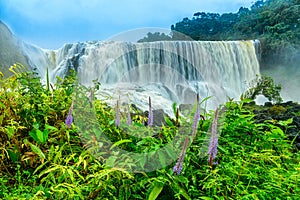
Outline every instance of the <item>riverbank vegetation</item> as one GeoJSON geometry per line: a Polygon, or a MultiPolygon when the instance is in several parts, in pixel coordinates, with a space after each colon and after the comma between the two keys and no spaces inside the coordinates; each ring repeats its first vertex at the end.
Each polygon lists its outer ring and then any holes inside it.
{"type": "MultiPolygon", "coordinates": [[[[158,155],[158,161],[163,167],[150,171],[131,172],[122,167],[110,167],[115,159],[101,160],[108,152],[117,147],[134,152],[149,152],[154,151],[169,143],[181,132],[185,119],[175,108],[177,119],[166,119],[166,124],[159,127],[152,127],[142,122],[149,120],[140,118],[138,112],[126,126],[126,114],[120,113],[120,118],[116,119],[116,109],[87,94],[88,104],[80,104],[75,94],[76,78],[72,73],[63,80],[59,80],[54,86],[48,82],[42,85],[36,73],[18,71],[19,67],[16,65],[12,68],[14,75],[8,78],[0,77],[0,199],[7,199],[151,199],[300,199],[300,153],[295,145],[299,137],[299,128],[295,123],[300,117],[299,104],[289,105],[284,108],[278,104],[270,105],[262,108],[251,106],[254,102],[246,98],[238,102],[230,100],[219,109],[219,114],[212,112],[205,113],[196,108],[192,111],[195,115],[192,127],[193,133],[191,141],[182,152],[181,156],[168,165],[165,155],[158,155]],[[88,112],[84,110],[80,111],[86,117],[88,137],[82,138],[80,123],[76,118],[76,109],[84,107],[92,108],[96,117],[96,122],[113,145],[110,149],[106,149],[104,143],[98,139],[99,133],[91,128],[94,122],[88,120],[88,112]],[[153,134],[141,136],[124,134],[122,127],[140,130],[149,130],[153,134]],[[87,146],[98,147],[97,155],[91,153],[87,146]],[[269,116],[289,116],[289,118],[278,118],[269,116]],[[291,129],[295,135],[288,135],[291,129]],[[209,153],[210,148],[214,149],[214,153],[209,153]],[[288,111],[288,106],[295,108],[288,111]],[[174,171],[176,165],[181,166],[174,171]]],[[[124,159],[120,165],[128,166],[132,161],[124,159]]],[[[152,164],[142,161],[136,161],[135,165],[152,164]]],[[[94,90],[102,85],[96,84],[94,90]]]]}

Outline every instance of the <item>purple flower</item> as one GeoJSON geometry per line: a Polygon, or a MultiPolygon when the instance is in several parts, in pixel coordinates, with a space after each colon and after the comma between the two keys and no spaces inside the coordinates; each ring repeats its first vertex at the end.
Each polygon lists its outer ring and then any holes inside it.
{"type": "MultiPolygon", "coordinates": [[[[183,148],[179,158],[176,164],[173,168],[173,172],[177,174],[178,176],[181,172],[183,167],[183,163],[187,147],[189,140],[188,136],[185,140],[183,148]]],[[[198,123],[200,119],[199,99],[199,94],[197,94],[196,111],[193,122],[192,127],[192,133],[193,139],[196,135],[197,131],[198,123]]],[[[177,108],[176,115],[176,121],[178,121],[178,110],[177,108]]]]}
{"type": "Polygon", "coordinates": [[[178,175],[180,175],[181,172],[183,168],[183,164],[186,151],[186,150],[189,140],[188,136],[185,140],[183,148],[181,153],[179,157],[177,162],[173,168],[173,172],[178,175]]]}
{"type": "Polygon", "coordinates": [[[117,99],[116,112],[116,119],[115,124],[118,128],[120,125],[120,111],[119,106],[119,102],[117,99]]]}
{"type": "Polygon", "coordinates": [[[149,107],[148,122],[148,126],[152,126],[153,124],[153,115],[151,103],[151,97],[149,97],[149,107]]]}
{"type": "Polygon", "coordinates": [[[178,175],[180,175],[181,171],[182,171],[183,165],[184,155],[180,155],[180,158],[183,157],[181,158],[183,159],[178,159],[178,161],[174,167],[173,168],[173,172],[178,175]]]}
{"type": "Polygon", "coordinates": [[[72,128],[71,127],[73,120],[72,112],[73,110],[74,100],[73,100],[68,112],[68,114],[66,118],[65,123],[68,128],[72,128]]]}
{"type": "Polygon", "coordinates": [[[215,112],[214,120],[213,120],[211,128],[211,134],[210,141],[208,149],[208,161],[210,165],[211,165],[215,164],[214,159],[215,161],[218,150],[218,132],[217,128],[218,120],[218,107],[215,112]]]}

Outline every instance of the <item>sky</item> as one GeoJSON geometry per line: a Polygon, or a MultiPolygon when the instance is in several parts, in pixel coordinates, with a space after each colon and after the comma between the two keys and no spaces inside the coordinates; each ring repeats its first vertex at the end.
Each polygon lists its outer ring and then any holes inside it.
{"type": "Polygon", "coordinates": [[[140,38],[148,32],[157,29],[146,29],[144,28],[154,27],[169,31],[171,25],[182,20],[185,17],[192,18],[195,12],[211,12],[220,13],[237,12],[240,7],[250,7],[256,0],[0,0],[0,18],[11,30],[17,37],[27,42],[46,49],[57,49],[63,46],[63,44],[69,43],[98,40],[105,40],[125,32],[138,29],[141,34],[140,38]]]}

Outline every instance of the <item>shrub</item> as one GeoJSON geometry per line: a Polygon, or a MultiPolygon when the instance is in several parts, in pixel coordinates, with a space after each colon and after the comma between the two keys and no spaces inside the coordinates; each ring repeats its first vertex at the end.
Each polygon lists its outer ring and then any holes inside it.
{"type": "Polygon", "coordinates": [[[275,84],[272,78],[267,76],[259,76],[257,75],[256,79],[254,79],[250,84],[250,88],[241,96],[244,98],[252,99],[253,100],[255,99],[257,95],[261,95],[265,96],[268,100],[277,103],[281,103],[282,101],[281,94],[280,96],[281,86],[276,84],[275,84]]]}

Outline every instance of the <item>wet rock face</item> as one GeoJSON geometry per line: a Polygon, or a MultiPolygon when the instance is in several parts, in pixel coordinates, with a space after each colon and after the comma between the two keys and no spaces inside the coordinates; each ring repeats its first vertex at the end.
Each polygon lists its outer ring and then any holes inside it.
{"type": "Polygon", "coordinates": [[[294,141],[294,145],[299,151],[300,149],[300,105],[297,103],[290,101],[278,104],[273,104],[269,102],[268,102],[263,106],[256,107],[253,112],[256,114],[255,119],[257,123],[263,123],[267,120],[285,121],[291,119],[292,119],[292,123],[287,126],[287,129],[282,125],[277,124],[276,126],[279,126],[284,132],[286,129],[286,135],[287,133],[289,139],[294,141]]]}
{"type": "MultiPolygon", "coordinates": [[[[153,126],[159,126],[166,125],[165,118],[164,118],[165,116],[169,118],[169,116],[161,109],[156,109],[158,110],[153,110],[153,126]]],[[[146,117],[148,117],[148,113],[150,112],[146,111],[145,111],[143,115],[146,117]]],[[[145,122],[146,124],[147,126],[147,122],[145,122]]]]}

